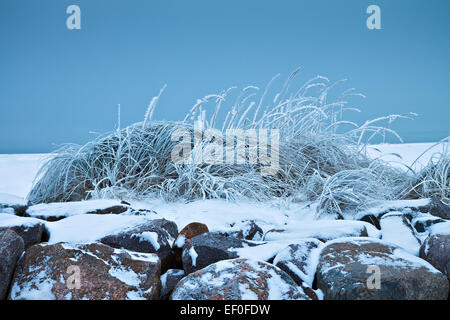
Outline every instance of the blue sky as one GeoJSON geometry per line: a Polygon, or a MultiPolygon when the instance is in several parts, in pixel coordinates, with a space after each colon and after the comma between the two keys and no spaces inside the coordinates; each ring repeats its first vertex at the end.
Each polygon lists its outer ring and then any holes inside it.
{"type": "Polygon", "coordinates": [[[450,18],[450,1],[444,0],[345,0],[245,1],[117,0],[48,0],[42,1],[0,0],[0,153],[48,152],[64,142],[84,143],[95,136],[91,132],[108,132],[117,125],[117,103],[122,105],[122,126],[142,120],[148,103],[164,84],[168,84],[155,113],[155,119],[180,120],[198,98],[234,85],[242,87],[251,84],[263,86],[278,72],[285,78],[298,66],[302,67],[300,82],[319,74],[334,80],[348,78],[347,87],[354,87],[366,95],[367,99],[355,101],[363,111],[352,118],[357,121],[392,113],[416,112],[420,115],[416,120],[398,122],[394,127],[407,142],[437,141],[450,134],[450,18]],[[371,3],[381,7],[382,30],[368,30],[366,26],[366,9],[371,3]],[[66,26],[66,9],[71,3],[81,7],[81,30],[68,30],[66,26]]]}

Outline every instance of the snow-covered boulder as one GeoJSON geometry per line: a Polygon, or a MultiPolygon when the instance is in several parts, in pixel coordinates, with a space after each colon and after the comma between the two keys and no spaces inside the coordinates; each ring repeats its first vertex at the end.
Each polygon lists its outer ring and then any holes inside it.
{"type": "Polygon", "coordinates": [[[0,212],[4,212],[12,214],[23,215],[26,210],[28,207],[28,202],[24,198],[9,194],[4,193],[0,193],[0,212]]]}
{"type": "Polygon", "coordinates": [[[78,300],[82,299],[97,300],[159,299],[160,293],[160,259],[154,254],[137,253],[121,249],[115,249],[100,243],[73,245],[60,243],[56,244],[39,244],[28,249],[18,264],[13,280],[9,296],[13,300],[31,300],[35,299],[54,300],[78,300]]]}
{"type": "Polygon", "coordinates": [[[275,230],[268,230],[265,234],[264,240],[271,241],[293,239],[315,238],[324,242],[335,239],[345,237],[370,237],[379,238],[381,234],[377,228],[369,223],[361,221],[349,220],[293,220],[280,228],[275,228],[275,230]]]}
{"type": "Polygon", "coordinates": [[[161,276],[161,283],[162,287],[161,292],[161,300],[168,300],[172,292],[178,283],[185,275],[185,274],[184,270],[178,269],[169,269],[168,271],[161,276]]]}
{"type": "Polygon", "coordinates": [[[320,253],[323,243],[315,239],[305,239],[303,242],[289,245],[289,246],[279,252],[272,263],[288,274],[298,285],[302,286],[307,294],[311,297],[311,295],[315,295],[311,288],[313,285],[314,278],[319,260],[320,253]]]}
{"type": "Polygon", "coordinates": [[[5,231],[0,231],[0,300],[4,300],[6,298],[8,289],[9,288],[14,271],[17,262],[24,250],[24,243],[21,237],[11,230],[7,230],[5,231]]]}
{"type": "Polygon", "coordinates": [[[53,222],[46,222],[47,230],[49,234],[49,238],[48,242],[53,243],[63,242],[78,243],[90,242],[97,241],[107,236],[120,233],[125,231],[145,224],[152,220],[155,216],[119,214],[121,215],[111,214],[102,215],[92,214],[88,215],[78,215],[69,217],[65,219],[53,222]]]}
{"type": "Polygon", "coordinates": [[[250,242],[232,237],[227,237],[217,233],[208,232],[192,238],[185,241],[182,256],[183,270],[188,274],[201,269],[213,263],[223,260],[237,258],[238,254],[233,249],[257,245],[250,242]]]}
{"type": "Polygon", "coordinates": [[[450,229],[448,234],[433,234],[428,237],[424,242],[420,250],[420,257],[424,259],[430,263],[436,268],[446,275],[450,280],[450,229]]]}
{"type": "Polygon", "coordinates": [[[449,221],[432,215],[427,213],[428,214],[421,214],[415,217],[411,222],[417,232],[420,233],[429,232],[431,227],[436,224],[449,221]]]}
{"type": "MultiPolygon", "coordinates": [[[[397,211],[414,216],[421,213],[428,213],[434,216],[439,217],[445,219],[450,219],[450,207],[438,199],[432,198],[423,198],[425,199],[405,200],[400,200],[382,201],[375,205],[356,214],[355,218],[360,219],[365,216],[372,215],[379,218],[385,214],[393,211],[397,211]]],[[[351,216],[354,216],[354,213],[351,213],[351,216]]]]}
{"type": "Polygon", "coordinates": [[[308,300],[309,298],[303,291],[284,271],[272,265],[265,262],[246,259],[231,259],[217,262],[205,268],[190,274],[181,280],[174,290],[171,296],[171,300],[294,300],[308,300]]]}
{"type": "Polygon", "coordinates": [[[239,239],[252,240],[256,241],[261,240],[264,234],[263,230],[256,224],[254,220],[245,220],[230,224],[228,229],[219,233],[228,236],[235,237],[239,239]]]}
{"type": "Polygon", "coordinates": [[[381,230],[382,234],[382,238],[384,241],[393,243],[401,247],[408,252],[414,255],[418,256],[421,243],[419,239],[416,235],[415,230],[412,226],[406,215],[400,212],[392,212],[384,215],[380,220],[381,230]]]}
{"type": "Polygon", "coordinates": [[[119,233],[114,234],[103,237],[99,241],[114,248],[122,248],[133,251],[147,253],[156,253],[159,257],[161,261],[161,266],[162,272],[165,272],[166,270],[175,266],[175,258],[171,246],[178,233],[177,226],[174,222],[164,219],[156,219],[154,220],[149,220],[145,223],[136,227],[124,230],[119,233]]]}
{"type": "Polygon", "coordinates": [[[57,221],[72,216],[86,214],[119,214],[127,211],[131,208],[126,204],[118,200],[89,200],[87,201],[61,202],[44,204],[44,203],[31,206],[25,211],[25,216],[37,218],[49,221],[57,221]]]}
{"type": "Polygon", "coordinates": [[[449,282],[443,274],[426,261],[413,255],[394,245],[376,239],[366,238],[348,238],[334,240],[326,243],[321,253],[317,273],[317,286],[324,294],[324,299],[335,300],[382,300],[386,299],[393,300],[432,300],[447,299],[449,288],[449,282]]]}
{"type": "Polygon", "coordinates": [[[429,213],[434,216],[449,220],[450,218],[450,206],[445,204],[441,200],[434,198],[430,198],[428,204],[427,204],[418,208],[420,212],[427,213],[429,213]]]}
{"type": "Polygon", "coordinates": [[[22,237],[26,248],[30,247],[30,246],[35,244],[40,243],[43,237],[45,229],[45,222],[39,219],[23,217],[0,213],[0,231],[8,229],[14,230],[18,235],[22,237]]]}

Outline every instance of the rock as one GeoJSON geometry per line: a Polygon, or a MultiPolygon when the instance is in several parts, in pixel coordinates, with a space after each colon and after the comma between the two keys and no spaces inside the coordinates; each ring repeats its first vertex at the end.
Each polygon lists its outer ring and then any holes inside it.
{"type": "Polygon", "coordinates": [[[176,260],[177,266],[182,266],[182,253],[185,241],[201,234],[209,232],[208,228],[205,224],[197,222],[192,222],[187,225],[180,231],[178,235],[174,241],[172,246],[176,260]]]}
{"type": "Polygon", "coordinates": [[[131,208],[117,200],[90,200],[86,201],[61,202],[45,204],[45,203],[29,206],[24,215],[28,217],[32,217],[49,221],[58,221],[65,218],[77,215],[88,214],[119,214],[127,211],[131,208]]]}
{"type": "Polygon", "coordinates": [[[11,229],[17,233],[23,240],[26,248],[41,242],[44,234],[45,229],[45,225],[43,221],[38,219],[15,216],[7,214],[0,214],[0,231],[3,231],[7,229],[11,229]]]}
{"type": "Polygon", "coordinates": [[[401,247],[408,252],[414,255],[418,256],[421,242],[415,234],[415,230],[412,226],[407,216],[400,212],[392,212],[384,215],[380,220],[381,230],[382,234],[382,238],[384,241],[393,243],[401,247]]]}
{"type": "Polygon", "coordinates": [[[435,198],[431,198],[428,204],[421,206],[418,207],[419,211],[423,213],[429,213],[432,215],[440,218],[449,220],[450,218],[450,206],[449,206],[445,204],[440,200],[435,198]]]}
{"type": "Polygon", "coordinates": [[[427,261],[444,274],[450,279],[450,234],[432,234],[425,240],[420,250],[420,257],[427,261]]]}
{"type": "Polygon", "coordinates": [[[292,244],[287,247],[276,255],[273,264],[275,265],[288,274],[298,285],[303,287],[304,291],[313,299],[318,300],[314,292],[311,288],[313,286],[314,278],[319,260],[320,253],[323,243],[315,239],[305,239],[303,243],[292,244]]]}
{"type": "Polygon", "coordinates": [[[5,300],[11,282],[15,267],[17,262],[21,256],[24,250],[24,243],[21,237],[11,230],[7,230],[3,231],[0,231],[0,300],[5,300]]]}
{"type": "Polygon", "coordinates": [[[92,242],[97,241],[107,236],[120,233],[145,225],[155,218],[153,217],[137,215],[121,214],[117,215],[113,214],[104,215],[88,214],[82,214],[73,216],[54,222],[45,222],[47,231],[49,235],[48,242],[53,243],[63,242],[78,243],[92,242]]]}
{"type": "Polygon", "coordinates": [[[423,214],[413,219],[412,223],[416,231],[420,233],[428,232],[431,226],[432,226],[438,223],[447,222],[444,219],[433,216],[429,214],[423,214]]]}
{"type": "Polygon", "coordinates": [[[173,240],[177,235],[177,226],[174,222],[164,219],[156,219],[154,220],[149,220],[146,224],[129,229],[116,234],[106,236],[99,240],[100,242],[115,248],[122,248],[136,252],[151,253],[156,253],[160,259],[162,272],[164,272],[168,269],[175,266],[175,258],[171,246],[173,240]]]}
{"type": "Polygon", "coordinates": [[[263,238],[264,234],[263,230],[252,220],[243,220],[242,222],[236,223],[231,224],[228,229],[220,232],[220,234],[227,236],[234,237],[240,239],[259,241],[263,238]]]}
{"type": "Polygon", "coordinates": [[[173,290],[181,279],[185,276],[184,270],[176,269],[169,269],[166,273],[161,276],[161,282],[162,286],[161,293],[161,300],[168,300],[173,290]]]}
{"type": "Polygon", "coordinates": [[[2,193],[0,193],[0,212],[5,212],[5,211],[19,216],[23,216],[25,212],[29,205],[28,200],[27,202],[24,198],[13,195],[2,193]]]}
{"type": "Polygon", "coordinates": [[[208,227],[205,224],[197,222],[192,222],[187,225],[181,230],[176,238],[173,243],[172,247],[177,248],[183,248],[184,244],[185,239],[190,239],[194,237],[204,233],[208,233],[209,231],[208,227]]]}
{"type": "Polygon", "coordinates": [[[377,228],[369,223],[361,221],[349,220],[327,220],[297,221],[293,220],[283,228],[278,228],[266,231],[263,240],[268,241],[274,241],[290,239],[297,239],[314,238],[324,242],[335,239],[345,237],[374,237],[379,238],[381,234],[377,228]]]}
{"type": "Polygon", "coordinates": [[[265,262],[246,259],[234,259],[232,260],[226,260],[215,263],[203,269],[190,274],[181,280],[174,290],[171,296],[171,300],[294,300],[308,300],[309,298],[295,282],[282,270],[272,265],[265,262]]]}
{"type": "Polygon", "coordinates": [[[217,233],[213,233],[205,233],[187,240],[186,241],[183,249],[182,258],[183,268],[187,275],[188,274],[201,269],[213,263],[223,260],[237,258],[238,256],[236,252],[231,250],[237,248],[241,248],[245,246],[254,246],[257,244],[250,243],[244,240],[231,237],[227,237],[217,233]]]}
{"type": "Polygon", "coordinates": [[[368,215],[365,215],[359,219],[357,220],[369,223],[376,227],[379,230],[381,230],[381,228],[379,220],[375,215],[371,214],[366,214],[368,215]]]}
{"type": "Polygon", "coordinates": [[[82,299],[95,300],[159,299],[161,286],[160,281],[160,259],[154,254],[136,253],[122,249],[115,249],[100,243],[96,243],[73,245],[60,243],[56,244],[40,244],[30,247],[18,264],[13,280],[9,296],[13,300],[27,300],[32,299],[55,300],[78,300],[82,299]]]}
{"type": "Polygon", "coordinates": [[[445,276],[426,261],[412,255],[394,245],[376,239],[366,238],[348,238],[333,240],[326,244],[321,253],[317,273],[317,286],[324,294],[324,300],[443,300],[447,299],[449,284],[445,276]],[[376,282],[379,275],[379,283],[376,282]]]}

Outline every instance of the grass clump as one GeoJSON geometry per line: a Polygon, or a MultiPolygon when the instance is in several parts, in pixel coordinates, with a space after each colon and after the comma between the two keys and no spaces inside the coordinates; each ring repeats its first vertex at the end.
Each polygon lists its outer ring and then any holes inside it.
{"type": "MultiPolygon", "coordinates": [[[[366,146],[377,136],[393,135],[400,138],[389,126],[397,118],[411,118],[415,114],[393,115],[368,121],[361,125],[345,120],[344,115],[349,111],[359,110],[348,106],[348,99],[359,95],[351,88],[334,97],[329,93],[343,81],[331,82],[325,77],[317,76],[292,91],[296,70],[284,84],[279,92],[269,99],[274,77],[259,95],[258,87],[248,86],[233,96],[236,87],[199,99],[189,111],[182,122],[152,121],[154,110],[163,90],[151,101],[143,121],[99,137],[83,146],[68,144],[57,150],[54,155],[42,168],[28,198],[33,203],[80,200],[94,198],[138,198],[161,197],[169,201],[217,198],[230,200],[251,199],[262,201],[280,197],[287,198],[302,197],[306,200],[319,201],[319,213],[333,213],[360,209],[374,201],[399,198],[405,195],[405,182],[410,183],[411,175],[393,168],[383,161],[369,159],[366,154],[366,146]],[[188,132],[192,139],[188,144],[192,151],[189,156],[192,160],[211,146],[212,140],[203,140],[200,145],[194,145],[194,120],[199,120],[204,130],[216,128],[223,134],[225,141],[230,129],[257,130],[279,130],[279,167],[275,174],[261,175],[261,163],[246,162],[241,164],[213,163],[204,160],[187,163],[174,163],[171,159],[172,150],[181,142],[173,140],[173,133],[180,129],[188,132]],[[235,101],[227,106],[229,100],[235,101]]],[[[427,171],[423,179],[431,179],[414,190],[421,190],[421,195],[440,193],[448,200],[448,156],[427,171]],[[445,175],[444,180],[436,185],[430,181],[442,180],[445,175]]],[[[254,147],[249,139],[245,147],[248,155],[254,147]]],[[[274,145],[269,143],[270,154],[274,145]]]]}

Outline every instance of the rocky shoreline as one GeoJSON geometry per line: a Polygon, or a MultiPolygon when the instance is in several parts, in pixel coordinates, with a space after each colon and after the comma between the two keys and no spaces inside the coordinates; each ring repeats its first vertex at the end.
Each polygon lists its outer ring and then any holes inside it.
{"type": "Polygon", "coordinates": [[[447,300],[449,295],[450,257],[450,208],[436,199],[425,199],[416,206],[397,206],[381,210],[370,210],[356,220],[341,220],[319,221],[293,235],[283,238],[284,230],[264,230],[254,220],[245,220],[231,227],[229,231],[211,231],[207,225],[194,221],[180,230],[175,222],[159,217],[155,211],[134,209],[129,203],[112,200],[30,206],[22,204],[0,204],[0,299],[21,300],[33,299],[78,300],[167,300],[385,300],[447,300]]]}

